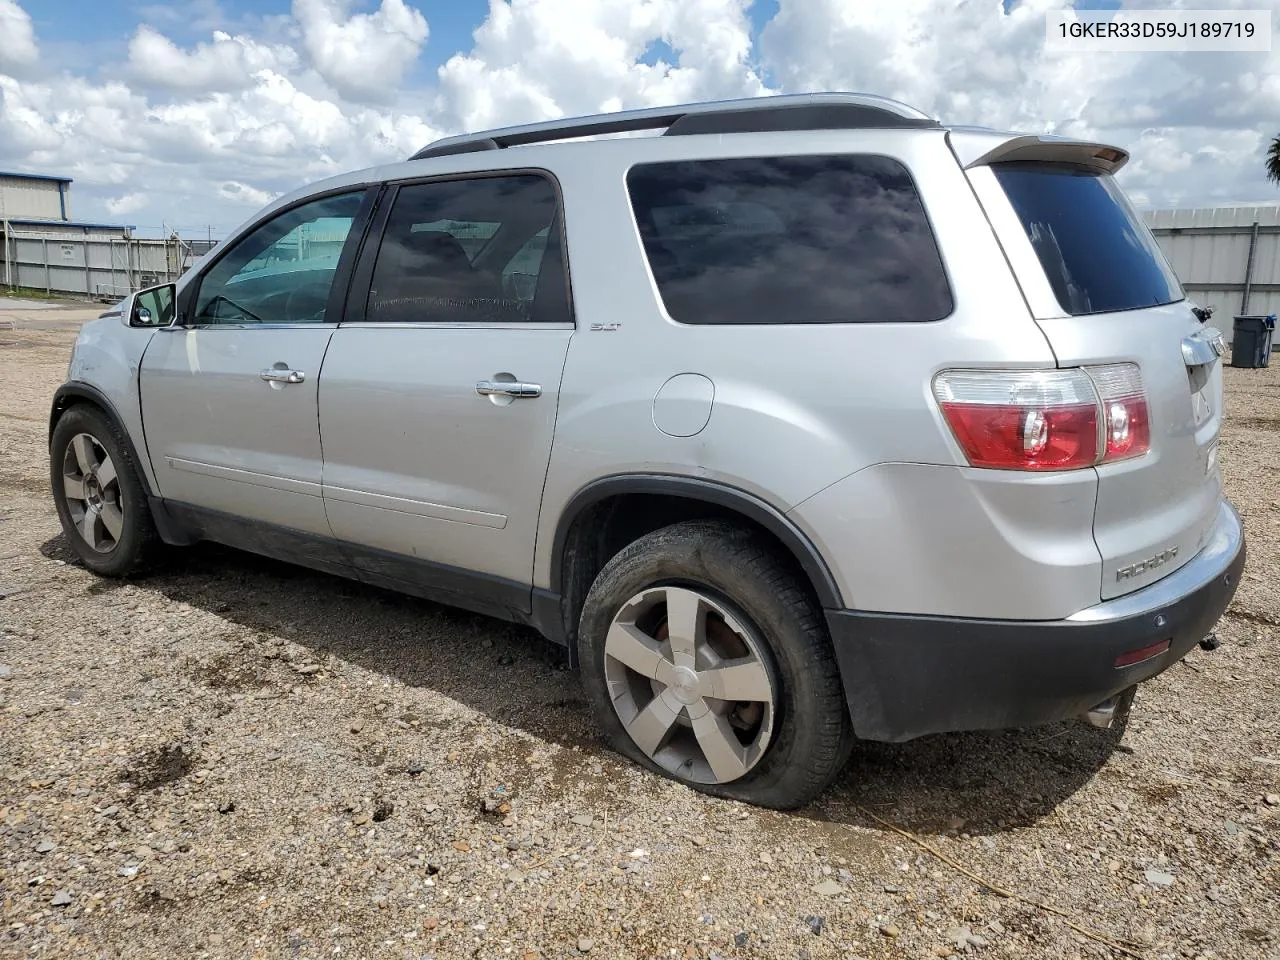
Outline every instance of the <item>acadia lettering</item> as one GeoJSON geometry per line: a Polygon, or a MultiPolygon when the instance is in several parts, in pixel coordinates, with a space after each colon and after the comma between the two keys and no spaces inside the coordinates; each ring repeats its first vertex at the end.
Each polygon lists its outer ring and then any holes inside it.
{"type": "Polygon", "coordinates": [[[1145,560],[1119,568],[1116,573],[1116,580],[1120,581],[1134,578],[1161,566],[1178,555],[1178,547],[1174,546],[1163,551],[1145,560]]]}

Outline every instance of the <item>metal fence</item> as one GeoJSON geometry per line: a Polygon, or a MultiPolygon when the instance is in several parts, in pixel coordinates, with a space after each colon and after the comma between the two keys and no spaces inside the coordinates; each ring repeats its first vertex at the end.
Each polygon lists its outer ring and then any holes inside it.
{"type": "Polygon", "coordinates": [[[11,227],[3,242],[3,259],[0,263],[0,282],[12,287],[115,301],[138,289],[174,280],[209,247],[207,243],[186,241],[176,236],[157,240],[106,236],[79,236],[54,232],[19,232],[11,227]]]}
{"type": "Polygon", "coordinates": [[[1233,316],[1280,313],[1280,205],[1149,211],[1144,217],[1190,298],[1202,305],[1214,307],[1216,324],[1230,337],[1233,316]]]}

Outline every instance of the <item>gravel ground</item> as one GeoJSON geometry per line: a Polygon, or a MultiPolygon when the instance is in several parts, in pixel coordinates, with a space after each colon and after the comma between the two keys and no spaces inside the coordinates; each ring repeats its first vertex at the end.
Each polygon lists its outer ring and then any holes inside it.
{"type": "Polygon", "coordinates": [[[1083,926],[1145,958],[1280,958],[1280,596],[1280,364],[1263,371],[1226,370],[1230,414],[1220,451],[1230,494],[1245,516],[1252,552],[1243,585],[1218,631],[1221,649],[1194,654],[1140,691],[1126,730],[1101,732],[1077,722],[1024,731],[932,737],[904,745],[859,745],[840,783],[814,806],[787,816],[709,799],[639,771],[598,747],[580,689],[555,649],[521,629],[213,546],[172,553],[163,572],[129,583],[102,581],[70,562],[47,491],[47,401],[64,374],[74,328],[87,312],[4,313],[16,326],[0,336],[0,957],[228,957],[734,958],[1123,957],[1075,929],[1083,926]]]}

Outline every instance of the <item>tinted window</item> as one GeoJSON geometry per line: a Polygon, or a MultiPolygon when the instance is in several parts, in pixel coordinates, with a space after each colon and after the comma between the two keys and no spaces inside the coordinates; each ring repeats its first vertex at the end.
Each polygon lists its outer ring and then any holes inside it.
{"type": "Polygon", "coordinates": [[[996,176],[1019,217],[1062,308],[1073,315],[1126,310],[1173,302],[1183,298],[1182,289],[1149,231],[1134,212],[1111,176],[1079,167],[1059,164],[1032,163],[992,165],[996,176]]]}
{"type": "Polygon", "coordinates": [[[627,183],[644,248],[668,314],[681,323],[704,324],[932,321],[951,313],[952,302],[941,259],[921,201],[907,169],[897,161],[875,155],[732,159],[638,165],[630,171],[627,183]]]}
{"type": "Polygon", "coordinates": [[[557,222],[558,202],[553,184],[538,175],[516,175],[407,185],[398,190],[377,254],[366,312],[369,321],[396,322],[462,322],[563,321],[570,320],[557,222]]]}
{"type": "Polygon", "coordinates": [[[291,323],[324,321],[329,294],[346,239],[362,202],[362,192],[323,198],[294,208],[254,229],[227,251],[202,278],[197,296],[194,322],[202,324],[291,323]]]}

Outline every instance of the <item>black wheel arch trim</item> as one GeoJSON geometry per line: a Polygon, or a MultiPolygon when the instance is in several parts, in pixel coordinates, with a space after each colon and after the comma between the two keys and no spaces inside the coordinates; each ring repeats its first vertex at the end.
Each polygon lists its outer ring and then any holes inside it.
{"type": "Polygon", "coordinates": [[[122,435],[129,454],[137,465],[135,471],[147,500],[154,500],[157,494],[151,487],[151,481],[147,479],[147,472],[142,467],[145,462],[138,454],[137,445],[133,443],[133,437],[125,427],[123,418],[105,393],[82,380],[69,380],[56,390],[49,412],[49,443],[51,448],[54,441],[54,430],[58,424],[59,417],[72,405],[70,398],[77,398],[94,404],[111,419],[122,435]]]}
{"type": "Polygon", "coordinates": [[[196,538],[173,519],[166,510],[164,501],[156,495],[142,466],[142,461],[132,438],[115,406],[103,392],[90,384],[80,381],[68,381],[59,387],[55,393],[51,406],[49,425],[49,443],[51,448],[54,431],[60,418],[73,404],[73,400],[91,403],[100,409],[117,427],[127,447],[127,453],[136,465],[135,473],[141,486],[154,522],[162,542],[173,545],[188,545],[195,542],[196,538]]]}
{"type": "Polygon", "coordinates": [[[124,438],[128,448],[128,454],[139,467],[136,471],[145,495],[152,497],[154,493],[145,472],[141,467],[143,462],[131,436],[113,402],[100,389],[81,381],[69,381],[60,386],[55,393],[52,401],[49,422],[49,443],[51,447],[54,430],[61,416],[72,404],[70,397],[90,402],[99,407],[115,424],[124,438]]]}
{"type": "Polygon", "coordinates": [[[571,497],[561,514],[553,541],[550,589],[555,595],[563,592],[564,555],[570,529],[584,510],[612,496],[632,494],[671,496],[702,502],[732,510],[757,523],[775,536],[796,558],[810,582],[822,606],[827,609],[844,609],[841,593],[828,565],[812,541],[783,513],[766,501],[752,494],[724,483],[675,475],[655,474],[626,474],[600,478],[586,485],[571,497]]]}

